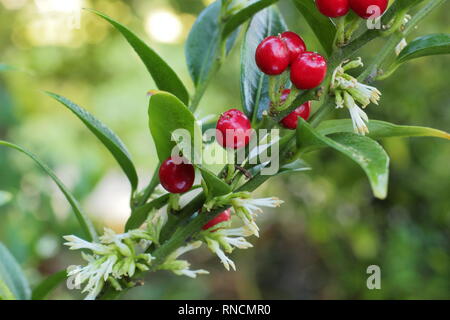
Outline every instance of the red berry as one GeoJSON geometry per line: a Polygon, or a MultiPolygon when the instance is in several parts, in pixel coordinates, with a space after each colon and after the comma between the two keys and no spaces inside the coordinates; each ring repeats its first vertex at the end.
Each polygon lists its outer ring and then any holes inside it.
{"type": "MultiPolygon", "coordinates": [[[[202,227],[203,230],[205,230],[209,229],[214,226],[220,223],[228,221],[231,219],[231,209],[228,209],[226,210],[215,217],[202,227]]],[[[218,229],[214,230],[212,231],[217,231],[218,229]]]]}
{"type": "Polygon", "coordinates": [[[288,49],[289,53],[289,58],[291,64],[296,58],[297,58],[299,54],[306,51],[306,47],[305,43],[301,37],[297,34],[293,32],[289,31],[285,32],[284,31],[281,35],[282,40],[284,41],[288,49]]]}
{"type": "Polygon", "coordinates": [[[182,193],[186,192],[190,190],[194,182],[195,176],[195,172],[194,168],[192,164],[184,163],[176,164],[184,160],[181,158],[175,160],[179,160],[176,161],[171,157],[162,163],[159,172],[159,176],[161,184],[168,192],[173,193],[182,193]]]}
{"type": "Polygon", "coordinates": [[[347,14],[350,8],[349,4],[349,0],[317,0],[315,1],[317,9],[324,15],[331,18],[334,18],[343,16],[347,14]]]}
{"type": "Polygon", "coordinates": [[[290,77],[292,82],[298,89],[305,90],[311,89],[315,88],[321,84],[325,77],[327,71],[327,67],[326,60],[320,55],[316,53],[312,52],[305,52],[300,54],[294,62],[291,67],[291,73],[290,77]]]}
{"type": "Polygon", "coordinates": [[[289,51],[285,43],[279,38],[274,36],[271,36],[264,39],[258,46],[256,50],[255,57],[256,63],[262,72],[268,75],[278,75],[284,72],[287,68],[289,64],[289,51]]]}
{"type": "Polygon", "coordinates": [[[364,19],[377,18],[383,14],[387,8],[389,0],[349,0],[350,4],[350,8],[359,16],[364,19]]]}
{"type": "Polygon", "coordinates": [[[219,119],[216,126],[216,138],[219,144],[225,148],[232,148],[237,149],[241,148],[245,146],[249,143],[251,135],[251,124],[249,120],[244,113],[239,110],[235,109],[231,109],[222,114],[219,119]]]}
{"type": "MultiPolygon", "coordinates": [[[[308,120],[310,114],[311,106],[311,101],[310,103],[309,101],[298,107],[292,112],[287,116],[280,121],[280,122],[284,128],[295,130],[297,128],[298,124],[298,117],[302,117],[304,120],[308,120]]],[[[291,89],[285,89],[282,94],[281,99],[283,103],[287,98],[290,93],[291,89]]]]}

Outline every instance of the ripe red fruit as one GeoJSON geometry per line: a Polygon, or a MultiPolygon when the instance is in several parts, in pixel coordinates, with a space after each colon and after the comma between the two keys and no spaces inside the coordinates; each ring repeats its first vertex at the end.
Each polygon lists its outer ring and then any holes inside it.
{"type": "Polygon", "coordinates": [[[297,58],[299,54],[306,51],[306,47],[305,43],[301,37],[297,34],[293,32],[289,31],[288,31],[281,33],[281,38],[285,43],[288,49],[289,53],[289,60],[291,64],[296,58],[297,58]]]}
{"type": "Polygon", "coordinates": [[[194,182],[195,176],[195,172],[194,168],[192,164],[184,163],[176,164],[182,161],[180,157],[175,163],[174,158],[170,157],[161,164],[159,171],[159,177],[161,184],[168,192],[177,194],[186,192],[190,190],[194,182]]]}
{"type": "MultiPolygon", "coordinates": [[[[215,217],[202,227],[203,230],[206,230],[220,223],[228,221],[231,219],[231,209],[228,209],[226,210],[215,217]]],[[[212,231],[217,231],[218,229],[214,230],[212,231]]]]}
{"type": "Polygon", "coordinates": [[[316,53],[312,52],[305,52],[300,54],[294,62],[291,67],[291,73],[290,75],[291,81],[297,88],[301,90],[305,90],[312,89],[320,85],[324,79],[327,71],[327,67],[326,60],[320,55],[316,53]]]}
{"type": "Polygon", "coordinates": [[[377,18],[383,14],[387,8],[389,0],[349,0],[350,4],[350,8],[359,16],[364,19],[377,18]],[[371,6],[375,6],[379,8],[371,8],[371,6]]]}
{"type": "Polygon", "coordinates": [[[219,119],[216,126],[216,138],[219,144],[225,148],[232,148],[237,149],[241,148],[245,146],[249,143],[251,135],[251,124],[249,120],[244,113],[239,110],[235,109],[231,109],[222,114],[219,119]]]}
{"type": "MultiPolygon", "coordinates": [[[[287,128],[288,129],[294,130],[297,128],[298,124],[298,117],[302,117],[304,120],[308,120],[310,114],[311,106],[311,101],[310,103],[309,101],[298,107],[292,112],[287,116],[280,121],[283,127],[287,128]]],[[[290,93],[291,89],[285,89],[282,94],[281,99],[283,103],[287,98],[290,93]]]]}
{"type": "Polygon", "coordinates": [[[350,0],[317,0],[315,1],[317,9],[324,15],[328,17],[334,18],[343,16],[347,14],[350,8],[349,1],[350,0]]]}
{"type": "Polygon", "coordinates": [[[284,72],[287,68],[290,62],[289,57],[289,51],[286,44],[280,38],[273,36],[269,36],[262,41],[258,46],[256,50],[255,57],[256,63],[260,70],[264,73],[268,75],[278,75],[284,72]]]}

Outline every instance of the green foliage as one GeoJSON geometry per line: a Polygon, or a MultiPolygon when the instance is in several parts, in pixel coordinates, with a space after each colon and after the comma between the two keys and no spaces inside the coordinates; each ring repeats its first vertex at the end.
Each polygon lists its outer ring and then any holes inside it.
{"type": "Polygon", "coordinates": [[[246,31],[241,50],[241,94],[243,109],[245,113],[249,118],[254,120],[261,119],[262,111],[269,109],[270,100],[268,94],[269,89],[268,76],[260,71],[255,62],[255,52],[258,45],[264,38],[281,33],[288,29],[279,11],[274,6],[261,11],[254,15],[246,31]]]}
{"type": "MultiPolygon", "coordinates": [[[[387,122],[376,120],[370,120],[368,124],[369,132],[368,136],[374,139],[377,139],[393,137],[434,137],[446,139],[450,139],[450,134],[443,131],[431,128],[416,126],[406,126],[398,125],[387,122]]],[[[317,131],[324,135],[327,135],[340,132],[353,132],[353,127],[351,119],[343,119],[341,120],[330,120],[322,122],[318,127],[317,131]]]]}
{"type": "Polygon", "coordinates": [[[138,178],[135,168],[130,155],[124,144],[117,135],[92,115],[87,111],[66,98],[56,94],[48,92],[47,94],[62,104],[75,114],[86,126],[102,143],[110,152],[119,164],[129,180],[133,191],[137,188],[138,178]]]}
{"type": "Polygon", "coordinates": [[[257,13],[263,9],[277,2],[279,0],[252,0],[252,3],[229,18],[228,19],[224,27],[223,34],[224,39],[235,30],[242,24],[246,21],[250,19],[253,15],[257,13]]]}
{"type": "Polygon", "coordinates": [[[31,291],[28,283],[19,265],[15,259],[11,254],[7,248],[0,242],[0,300],[4,299],[11,300],[29,300],[31,295],[31,291]]]}
{"type": "Polygon", "coordinates": [[[16,150],[26,155],[36,162],[40,168],[44,170],[50,178],[54,181],[65,197],[70,204],[79,222],[81,227],[85,233],[85,237],[91,241],[97,239],[97,235],[94,227],[89,219],[86,214],[83,213],[80,206],[78,202],[67,188],[62,182],[54,173],[51,169],[33,154],[19,146],[8,142],[0,140],[0,146],[8,147],[16,150]]]}
{"type": "Polygon", "coordinates": [[[352,133],[347,133],[343,132],[333,134],[327,137],[319,133],[303,120],[299,117],[299,126],[297,130],[297,145],[304,150],[313,150],[327,146],[332,148],[346,155],[360,165],[367,175],[371,184],[374,195],[378,198],[383,199],[387,196],[389,164],[389,157],[381,146],[375,141],[369,138],[352,133]]]}
{"type": "Polygon", "coordinates": [[[143,224],[152,210],[156,210],[161,208],[166,205],[169,199],[170,194],[166,194],[141,206],[132,212],[132,214],[126,223],[125,227],[125,231],[138,228],[143,224]]]}
{"type": "Polygon", "coordinates": [[[217,60],[229,53],[235,42],[237,34],[236,32],[226,35],[226,38],[223,37],[223,27],[219,22],[222,14],[221,1],[214,1],[211,5],[204,9],[197,19],[190,32],[186,44],[185,51],[188,68],[192,79],[196,86],[207,81],[209,75],[217,60]]]}
{"type": "Polygon", "coordinates": [[[189,95],[187,90],[178,76],[166,62],[152,49],[142,40],[136,36],[133,32],[118,22],[107,16],[106,15],[94,10],[90,10],[107,21],[121,33],[139,56],[158,87],[161,90],[169,92],[173,94],[186,104],[189,102],[189,95]]]}
{"type": "Polygon", "coordinates": [[[224,195],[229,194],[232,190],[230,186],[218,177],[213,173],[207,169],[202,167],[203,166],[198,166],[199,169],[201,173],[203,179],[206,184],[207,188],[207,194],[211,197],[223,196],[224,195]]]}
{"type": "Polygon", "coordinates": [[[67,279],[67,274],[66,270],[62,270],[60,271],[55,273],[51,275],[38,284],[34,290],[33,289],[31,299],[34,300],[42,300],[46,298],[51,292],[63,282],[67,279]]]}
{"type": "Polygon", "coordinates": [[[330,55],[333,49],[333,45],[336,29],[330,19],[324,16],[317,10],[313,0],[293,0],[295,5],[309,25],[327,54],[330,55]]]}
{"type": "MultiPolygon", "coordinates": [[[[188,159],[201,159],[201,131],[194,116],[184,104],[177,97],[165,92],[155,92],[150,99],[148,112],[149,118],[149,125],[152,136],[155,143],[158,156],[161,162],[170,157],[173,149],[178,144],[173,138],[173,132],[178,129],[185,129],[190,135],[191,139],[187,142],[183,139],[182,143],[178,143],[179,150],[184,150],[183,156],[188,159]],[[195,139],[200,139],[199,143],[195,143],[195,139]]],[[[199,163],[196,161],[191,161],[194,163],[199,163]]]]}
{"type": "Polygon", "coordinates": [[[408,61],[422,57],[437,55],[448,54],[450,53],[450,34],[431,34],[425,36],[419,37],[410,42],[400,53],[390,68],[386,73],[387,76],[391,75],[399,66],[408,61]]]}

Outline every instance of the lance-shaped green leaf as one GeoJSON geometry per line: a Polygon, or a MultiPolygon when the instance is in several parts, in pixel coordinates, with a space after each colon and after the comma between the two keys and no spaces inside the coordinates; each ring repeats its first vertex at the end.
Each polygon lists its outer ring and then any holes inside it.
{"type": "Polygon", "coordinates": [[[222,28],[219,22],[221,14],[221,1],[215,1],[201,12],[189,33],[185,49],[188,69],[195,85],[197,86],[207,80],[214,62],[221,54],[222,41],[226,41],[226,54],[230,51],[234,44],[237,36],[237,30],[229,35],[227,39],[222,36],[222,28]]]}
{"type": "Polygon", "coordinates": [[[315,5],[314,0],[293,0],[294,4],[301,13],[309,25],[319,41],[326,53],[329,55],[332,53],[333,47],[334,38],[336,33],[336,28],[329,18],[321,14],[317,9],[315,5]]]}
{"type": "Polygon", "coordinates": [[[45,299],[48,295],[65,280],[67,276],[67,274],[66,270],[62,270],[60,271],[55,273],[51,275],[46,278],[36,286],[37,287],[33,290],[31,299],[34,300],[41,300],[45,299]]]}
{"type": "MultiPolygon", "coordinates": [[[[370,120],[368,124],[369,133],[368,136],[374,139],[377,139],[393,137],[436,137],[450,140],[450,134],[440,130],[431,128],[418,126],[405,126],[377,120],[370,120]]],[[[317,127],[317,131],[322,134],[325,135],[342,132],[352,132],[354,131],[351,119],[340,119],[338,120],[332,120],[324,121],[317,127]]]]}
{"type": "Polygon", "coordinates": [[[431,34],[417,38],[412,41],[403,49],[395,60],[393,68],[397,68],[401,64],[413,59],[416,59],[422,57],[435,55],[450,54],[450,34],[431,34]]]}
{"type": "MultiPolygon", "coordinates": [[[[301,159],[295,159],[295,160],[286,164],[282,165],[279,169],[279,171],[275,174],[276,176],[286,174],[291,174],[299,172],[307,171],[311,170],[311,167],[305,162],[301,159]]],[[[251,174],[255,176],[256,175],[261,172],[261,168],[262,169],[269,163],[264,163],[253,167],[249,170],[251,174]]]]}
{"type": "Polygon", "coordinates": [[[142,40],[126,27],[109,17],[97,11],[89,9],[89,11],[93,12],[107,21],[121,33],[139,56],[154,80],[158,88],[161,90],[169,92],[173,94],[186,104],[189,102],[189,95],[187,90],[178,76],[172,68],[151,48],[142,40]]]}
{"type": "Polygon", "coordinates": [[[276,35],[287,30],[287,27],[280,13],[274,5],[257,13],[252,19],[245,34],[244,41],[241,50],[241,95],[244,112],[248,117],[254,121],[261,118],[263,111],[269,108],[270,101],[268,91],[269,91],[268,76],[261,72],[257,66],[255,60],[255,51],[260,42],[265,38],[272,35],[276,35]]]}
{"type": "Polygon", "coordinates": [[[47,94],[55,99],[75,114],[86,126],[102,143],[110,152],[116,160],[128,178],[130,182],[133,191],[137,188],[138,182],[138,176],[130,155],[126,147],[117,135],[87,111],[66,98],[53,93],[47,92],[47,94]]]}
{"type": "Polygon", "coordinates": [[[191,163],[201,163],[201,150],[202,146],[201,139],[201,130],[194,115],[191,112],[178,98],[171,94],[166,92],[154,92],[150,98],[148,114],[149,116],[149,126],[156,148],[159,160],[164,161],[171,156],[172,152],[176,146],[183,152],[183,156],[191,161],[191,163]]]}
{"type": "Polygon", "coordinates": [[[242,24],[252,17],[253,15],[278,1],[279,0],[252,0],[250,4],[229,18],[226,23],[223,32],[223,36],[225,37],[232,33],[235,30],[242,24]]]}
{"type": "Polygon", "coordinates": [[[20,266],[16,260],[6,247],[0,242],[0,300],[4,299],[11,300],[29,300],[31,295],[31,291],[28,282],[25,277],[20,266]]]}
{"type": "Polygon", "coordinates": [[[143,224],[152,210],[156,210],[161,208],[166,205],[169,199],[170,194],[166,194],[153,200],[134,210],[131,215],[127,222],[125,227],[125,231],[138,228],[143,224]]]}
{"type": "Polygon", "coordinates": [[[299,118],[299,125],[297,129],[297,144],[304,152],[328,146],[346,155],[360,165],[368,177],[375,197],[382,199],[386,198],[388,185],[389,161],[389,157],[383,148],[375,141],[367,137],[352,133],[345,132],[333,134],[329,136],[325,136],[315,130],[307,123],[303,119],[299,118]]]}
{"type": "Polygon", "coordinates": [[[14,149],[23,153],[28,156],[38,164],[56,184],[64,195],[67,200],[71,206],[79,222],[89,241],[97,240],[97,235],[94,227],[89,219],[83,212],[78,202],[68,189],[49,167],[45,164],[33,154],[19,146],[9,142],[0,140],[0,146],[5,146],[14,149]]]}
{"type": "Polygon", "coordinates": [[[201,166],[197,166],[199,169],[201,173],[203,179],[208,189],[207,191],[208,196],[213,197],[222,196],[230,193],[232,190],[230,186],[218,177],[213,173],[207,169],[201,166]]]}

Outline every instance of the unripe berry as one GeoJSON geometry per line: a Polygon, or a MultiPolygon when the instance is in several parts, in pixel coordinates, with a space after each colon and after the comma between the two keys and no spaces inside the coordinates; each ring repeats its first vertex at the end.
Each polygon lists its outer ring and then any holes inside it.
{"type": "Polygon", "coordinates": [[[290,63],[294,62],[296,58],[297,58],[299,54],[306,51],[306,46],[304,41],[299,35],[295,33],[290,31],[286,31],[281,34],[281,38],[285,43],[288,49],[289,53],[289,59],[290,63]]]}
{"type": "MultiPolygon", "coordinates": [[[[280,122],[283,127],[287,129],[295,130],[297,128],[298,124],[298,117],[302,117],[305,121],[308,120],[310,114],[311,106],[311,102],[308,101],[297,108],[287,116],[283,118],[280,122]]],[[[281,102],[285,101],[289,95],[291,90],[289,89],[285,89],[282,94],[281,98],[281,102]]]]}
{"type": "Polygon", "coordinates": [[[278,75],[284,72],[287,68],[290,62],[289,57],[289,51],[284,41],[277,37],[273,36],[269,36],[262,41],[258,46],[256,50],[255,57],[256,63],[260,70],[264,73],[268,75],[278,75]]]}
{"type": "Polygon", "coordinates": [[[159,177],[161,185],[165,188],[168,192],[177,194],[186,192],[190,190],[194,182],[195,176],[195,171],[193,165],[188,163],[180,163],[183,159],[181,158],[175,159],[179,161],[176,161],[171,157],[170,157],[161,164],[159,171],[159,177]]]}
{"type": "Polygon", "coordinates": [[[317,0],[315,1],[317,9],[324,15],[328,17],[333,18],[340,17],[346,15],[350,9],[349,0],[317,0]]]}
{"type": "MultiPolygon", "coordinates": [[[[207,230],[211,228],[220,223],[228,221],[231,219],[231,209],[228,209],[218,215],[207,223],[202,227],[203,230],[207,230]]],[[[217,229],[215,230],[211,231],[213,232],[219,230],[217,229]]]]}
{"type": "Polygon", "coordinates": [[[229,148],[238,149],[244,147],[249,143],[251,136],[251,124],[249,120],[244,113],[239,110],[235,109],[231,109],[222,114],[219,119],[216,126],[216,138],[218,143],[225,148],[229,148]]]}
{"type": "Polygon", "coordinates": [[[350,8],[359,16],[364,19],[377,18],[383,14],[386,10],[388,5],[389,0],[349,0],[350,4],[350,8]]]}
{"type": "Polygon", "coordinates": [[[315,88],[319,86],[322,82],[326,76],[327,68],[326,60],[320,55],[314,52],[305,52],[300,54],[294,62],[291,67],[291,76],[290,74],[291,81],[298,89],[302,90],[306,90],[315,88]]]}

